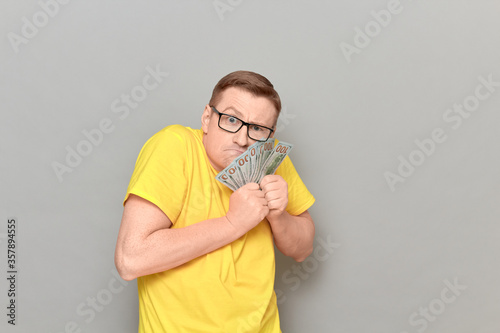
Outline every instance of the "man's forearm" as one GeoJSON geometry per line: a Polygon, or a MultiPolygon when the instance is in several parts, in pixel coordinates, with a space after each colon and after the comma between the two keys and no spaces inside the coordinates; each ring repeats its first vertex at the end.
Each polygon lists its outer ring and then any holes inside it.
{"type": "Polygon", "coordinates": [[[268,216],[268,220],[271,226],[275,243],[278,249],[284,254],[291,257],[298,262],[305,260],[313,251],[313,243],[315,231],[314,224],[311,216],[307,211],[297,216],[291,215],[285,211],[284,213],[277,217],[272,218],[268,216]]]}
{"type": "Polygon", "coordinates": [[[182,228],[172,228],[172,223],[166,215],[154,204],[140,197],[133,195],[126,202],[115,253],[115,262],[119,273],[124,279],[129,280],[142,276],[160,272],[176,267],[205,254],[221,248],[239,238],[263,220],[269,211],[266,200],[258,185],[253,182],[240,188],[231,195],[229,203],[229,209],[226,216],[201,221],[182,228]]]}
{"type": "Polygon", "coordinates": [[[222,217],[199,222],[188,227],[176,229],[168,228],[157,230],[152,233],[145,238],[132,244],[124,244],[117,252],[117,266],[122,268],[124,278],[130,280],[142,276],[160,272],[176,267],[207,253],[211,252],[232,242],[241,236],[227,221],[226,217],[222,217]]]}

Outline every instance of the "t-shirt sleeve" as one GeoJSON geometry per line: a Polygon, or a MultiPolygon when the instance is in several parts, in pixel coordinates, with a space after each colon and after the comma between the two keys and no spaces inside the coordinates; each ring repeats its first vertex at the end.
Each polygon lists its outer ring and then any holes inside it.
{"type": "Polygon", "coordinates": [[[287,156],[282,163],[277,169],[275,174],[280,175],[288,182],[288,204],[286,210],[290,215],[299,215],[311,207],[315,201],[315,199],[303,182],[297,172],[290,158],[287,156]]]}
{"type": "Polygon", "coordinates": [[[124,205],[130,194],[134,194],[151,202],[160,208],[169,218],[173,224],[175,224],[183,205],[186,194],[187,185],[187,179],[185,175],[187,162],[186,141],[180,126],[173,125],[165,128],[149,139],[143,146],[137,159],[124,201],[124,205]]]}

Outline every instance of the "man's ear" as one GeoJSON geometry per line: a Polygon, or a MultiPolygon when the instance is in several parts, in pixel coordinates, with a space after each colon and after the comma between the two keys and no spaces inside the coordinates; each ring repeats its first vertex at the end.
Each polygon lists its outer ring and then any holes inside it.
{"type": "Polygon", "coordinates": [[[212,113],[211,107],[207,104],[202,114],[201,120],[202,128],[204,134],[207,134],[210,121],[212,113]]]}
{"type": "Polygon", "coordinates": [[[274,130],[271,135],[270,138],[274,138],[274,136],[276,132],[277,128],[277,124],[279,117],[279,112],[276,112],[277,115],[275,120],[273,128],[274,128],[274,130]]]}

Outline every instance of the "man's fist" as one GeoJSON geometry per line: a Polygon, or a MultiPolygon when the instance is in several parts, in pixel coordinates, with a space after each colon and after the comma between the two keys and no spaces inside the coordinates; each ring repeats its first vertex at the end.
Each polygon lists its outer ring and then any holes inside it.
{"type": "Polygon", "coordinates": [[[265,196],[269,210],[268,218],[272,218],[277,217],[284,213],[286,209],[288,202],[288,184],[281,176],[277,175],[266,175],[262,180],[260,184],[261,189],[265,196]]]}
{"type": "Polygon", "coordinates": [[[241,230],[245,233],[254,227],[266,217],[269,212],[268,203],[263,192],[257,183],[248,183],[237,190],[230,196],[228,213],[226,215],[227,219],[232,223],[235,228],[241,230]]]}

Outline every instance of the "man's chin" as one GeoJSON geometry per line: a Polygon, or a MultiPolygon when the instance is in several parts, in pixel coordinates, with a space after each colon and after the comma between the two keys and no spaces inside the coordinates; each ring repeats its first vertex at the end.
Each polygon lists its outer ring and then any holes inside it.
{"type": "Polygon", "coordinates": [[[229,157],[225,159],[224,163],[222,165],[224,166],[223,169],[227,168],[239,155],[234,155],[236,156],[229,156],[229,157]]]}

